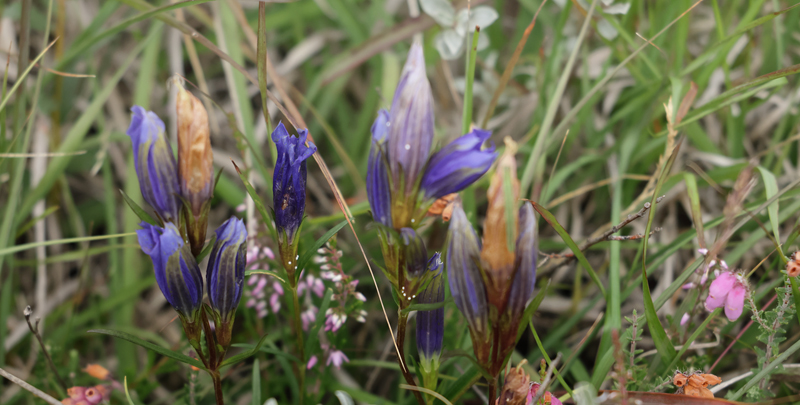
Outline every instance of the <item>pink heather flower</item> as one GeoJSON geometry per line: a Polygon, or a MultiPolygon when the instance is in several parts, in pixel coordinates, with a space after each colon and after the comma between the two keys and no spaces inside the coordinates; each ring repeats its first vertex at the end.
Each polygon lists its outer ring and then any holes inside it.
{"type": "Polygon", "coordinates": [[[249,277],[247,284],[251,287],[247,292],[247,296],[246,307],[255,309],[259,318],[265,318],[270,312],[277,313],[281,307],[280,298],[284,293],[282,285],[276,281],[271,281],[267,278],[270,276],[263,274],[254,274],[249,277]]]}
{"type": "Polygon", "coordinates": [[[688,313],[685,313],[682,317],[680,323],[681,326],[685,326],[688,322],[690,319],[690,317],[688,313]]]}
{"type": "Polygon", "coordinates": [[[242,204],[238,205],[235,207],[235,211],[238,213],[244,212],[246,208],[246,206],[243,202],[242,204]]]}
{"type": "Polygon", "coordinates": [[[110,391],[106,386],[100,385],[92,387],[72,387],[67,389],[68,398],[62,400],[62,404],[69,405],[96,405],[109,398],[110,391]]]}
{"type": "Polygon", "coordinates": [[[724,307],[726,317],[731,321],[738,319],[742,314],[747,287],[742,277],[731,272],[723,272],[716,277],[709,287],[709,294],[705,303],[705,308],[709,311],[724,307]]]}
{"type": "Polygon", "coordinates": [[[562,405],[561,401],[549,392],[545,392],[545,394],[540,398],[536,404],[533,404],[533,398],[536,394],[540,387],[540,383],[532,383],[527,396],[526,405],[540,405],[549,403],[551,405],[562,405]]]}
{"type": "Polygon", "coordinates": [[[708,249],[704,248],[702,248],[697,250],[698,252],[699,253],[704,256],[708,254],[708,249]]]}
{"type": "Polygon", "coordinates": [[[724,260],[720,260],[720,267],[725,270],[727,270],[729,269],[727,264],[724,260]]]}
{"type": "Polygon", "coordinates": [[[332,308],[329,308],[326,312],[325,331],[329,331],[336,332],[345,322],[347,318],[347,315],[339,313],[332,308]]]}
{"type": "Polygon", "coordinates": [[[355,298],[360,301],[365,302],[366,302],[366,298],[363,294],[359,292],[355,292],[354,295],[355,298]]]}
{"type": "Polygon", "coordinates": [[[708,279],[708,271],[706,271],[701,277],[700,281],[700,285],[705,285],[708,279]]]}
{"type": "Polygon", "coordinates": [[[367,312],[365,310],[361,310],[357,312],[356,321],[360,322],[361,323],[365,323],[366,319],[367,312]]]}
{"type": "Polygon", "coordinates": [[[688,290],[694,288],[696,286],[695,283],[691,282],[684,284],[681,288],[685,290],[688,290]]]}
{"type": "Polygon", "coordinates": [[[346,363],[344,362],[349,362],[349,358],[340,350],[332,350],[329,354],[326,365],[330,366],[332,362],[336,368],[340,368],[341,364],[346,363]]]}
{"type": "Polygon", "coordinates": [[[280,295],[276,293],[273,293],[270,298],[270,301],[269,301],[271,309],[273,313],[277,313],[280,310],[281,306],[280,299],[280,295]]]}
{"type": "Polygon", "coordinates": [[[307,331],[311,323],[316,322],[316,315],[318,311],[317,307],[311,306],[306,310],[301,313],[301,319],[303,330],[307,331]]]}
{"type": "Polygon", "coordinates": [[[309,360],[306,367],[310,370],[312,368],[317,364],[318,360],[317,356],[315,355],[313,355],[309,360]]]}

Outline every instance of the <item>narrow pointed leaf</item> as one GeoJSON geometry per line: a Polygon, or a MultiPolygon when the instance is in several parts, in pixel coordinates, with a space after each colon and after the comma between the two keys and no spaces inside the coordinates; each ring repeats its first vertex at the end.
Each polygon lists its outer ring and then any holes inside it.
{"type": "Polygon", "coordinates": [[[202,370],[206,370],[205,366],[198,360],[183,354],[144,340],[130,334],[120,331],[105,329],[94,329],[86,332],[90,333],[95,333],[108,335],[125,340],[173,359],[186,364],[193,366],[202,370]]]}

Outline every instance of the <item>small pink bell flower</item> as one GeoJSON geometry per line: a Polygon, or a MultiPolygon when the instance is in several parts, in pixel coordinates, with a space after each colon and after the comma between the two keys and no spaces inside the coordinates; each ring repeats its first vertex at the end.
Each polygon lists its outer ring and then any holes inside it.
{"type": "Polygon", "coordinates": [[[705,308],[709,311],[724,307],[726,317],[731,321],[734,321],[740,317],[743,311],[745,297],[747,291],[747,287],[745,282],[741,276],[731,272],[723,272],[714,279],[709,288],[709,294],[705,303],[705,308]]]}

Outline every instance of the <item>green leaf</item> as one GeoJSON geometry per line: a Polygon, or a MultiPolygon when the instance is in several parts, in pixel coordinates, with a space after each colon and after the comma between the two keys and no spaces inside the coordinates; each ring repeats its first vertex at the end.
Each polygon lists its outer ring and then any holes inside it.
{"type": "Polygon", "coordinates": [[[551,280],[549,280],[545,287],[541,289],[537,295],[528,306],[525,310],[521,318],[519,327],[518,328],[518,335],[516,341],[518,342],[524,332],[525,328],[525,324],[530,320],[532,321],[533,316],[535,312],[538,308],[545,297],[550,285],[551,280]]]}
{"type": "Polygon", "coordinates": [[[297,269],[300,269],[296,273],[298,278],[302,271],[312,259],[318,250],[341,229],[347,224],[347,220],[343,220],[318,239],[315,242],[312,246],[304,251],[300,257],[297,269]]]}
{"type": "Polygon", "coordinates": [[[141,220],[155,226],[160,226],[160,224],[153,218],[142,208],[121,189],[120,188],[120,192],[123,198],[126,203],[137,216],[141,220]]]}
{"type": "Polygon", "coordinates": [[[694,341],[698,338],[700,334],[707,331],[707,327],[711,320],[712,320],[722,312],[722,308],[717,308],[709,315],[701,325],[697,327],[695,331],[690,336],[683,344],[683,345],[676,355],[667,367],[666,372],[671,375],[671,370],[673,370],[677,364],[681,357],[687,350],[694,341]]]}
{"type": "Polygon", "coordinates": [[[456,401],[472,387],[482,376],[480,369],[473,364],[470,364],[468,368],[462,372],[460,377],[455,382],[448,386],[447,390],[442,394],[452,402],[456,403],[456,401]]]}
{"type": "Polygon", "coordinates": [[[735,401],[739,399],[742,395],[772,372],[775,367],[784,363],[788,358],[790,356],[800,348],[800,339],[783,352],[770,363],[762,368],[761,371],[750,380],[738,391],[731,397],[728,399],[735,401]]]}
{"type": "Polygon", "coordinates": [[[261,337],[255,346],[250,350],[233,356],[225,360],[220,364],[220,368],[237,363],[254,355],[258,352],[268,336],[266,333],[265,335],[261,337]]]}
{"type": "MultiPolygon", "coordinates": [[[[791,285],[793,299],[795,303],[795,308],[800,308],[800,291],[798,290],[798,286],[797,277],[789,277],[791,285]]],[[[800,322],[800,310],[796,310],[795,313],[797,317],[799,324],[800,322]]]]}
{"type": "Polygon", "coordinates": [[[262,201],[256,191],[236,164],[235,162],[231,161],[235,168],[248,193],[253,200],[256,208],[262,217],[262,221],[266,224],[273,239],[273,240],[277,240],[277,235],[273,225],[273,219],[266,209],[262,201]]]}
{"type": "Polygon", "coordinates": [[[251,400],[252,405],[262,405],[261,396],[261,389],[260,366],[259,359],[255,359],[253,363],[252,374],[252,379],[251,383],[252,387],[252,395],[251,400]]]}
{"type": "Polygon", "coordinates": [[[466,59],[466,75],[465,92],[463,102],[462,127],[462,134],[468,133],[472,122],[473,92],[473,87],[477,54],[477,48],[479,32],[479,29],[475,29],[471,39],[467,36],[466,40],[468,45],[469,53],[466,59]]]}
{"type": "Polygon", "coordinates": [[[17,229],[15,237],[18,238],[24,234],[30,229],[38,222],[43,219],[55,212],[59,210],[60,207],[56,206],[51,206],[46,209],[45,212],[35,218],[32,219],[28,222],[22,225],[17,229]]]}
{"type": "Polygon", "coordinates": [[[324,315],[328,309],[330,305],[333,293],[332,289],[328,288],[319,307],[318,315],[308,334],[308,338],[305,343],[304,354],[305,352],[307,357],[308,355],[317,344],[319,337],[319,331],[322,327],[324,323],[325,317],[324,315]]]}
{"type": "Polygon", "coordinates": [[[583,254],[579,247],[572,239],[565,229],[559,224],[553,214],[536,202],[528,200],[524,200],[530,202],[534,208],[554,229],[561,237],[562,239],[572,251],[579,262],[587,271],[590,277],[597,286],[607,301],[607,296],[606,291],[601,282],[598,276],[583,254]]]}
{"type": "Polygon", "coordinates": [[[282,277],[275,272],[274,271],[259,269],[255,269],[251,270],[246,270],[245,272],[245,276],[250,276],[256,274],[261,274],[268,275],[277,279],[284,283],[287,281],[282,278],[282,277]]]}
{"type": "MultiPolygon", "coordinates": [[[[783,252],[780,245],[780,240],[779,227],[780,223],[779,216],[779,203],[778,199],[776,199],[770,203],[767,208],[768,215],[772,228],[774,238],[774,242],[778,251],[781,256],[784,256],[783,252]]],[[[767,199],[770,199],[777,194],[779,190],[776,179],[773,173],[761,166],[755,167],[761,174],[765,189],[765,194],[767,199]]]]}
{"type": "Polygon", "coordinates": [[[444,307],[448,303],[454,302],[454,299],[451,297],[447,297],[443,302],[433,303],[426,303],[428,304],[420,303],[414,303],[405,308],[401,310],[401,313],[405,314],[409,313],[413,311],[428,311],[444,307]]]}
{"type": "Polygon", "coordinates": [[[664,361],[671,363],[676,356],[676,352],[663,327],[658,317],[651,295],[647,278],[647,252],[650,233],[656,210],[656,201],[663,185],[669,175],[681,146],[683,140],[679,140],[667,160],[663,166],[651,198],[650,207],[647,224],[642,242],[642,283],[645,312],[647,323],[656,348],[664,361]]]}
{"type": "Polygon", "coordinates": [[[131,397],[128,389],[127,380],[127,376],[124,376],[124,389],[127,401],[129,405],[135,405],[131,397]]]}
{"type": "Polygon", "coordinates": [[[95,329],[87,331],[87,333],[95,333],[108,335],[125,340],[173,359],[195,367],[202,370],[207,370],[203,364],[198,360],[183,354],[141,339],[130,334],[114,330],[104,329],[95,329]]]}
{"type": "Polygon", "coordinates": [[[691,206],[692,217],[693,221],[701,247],[706,247],[704,236],[702,214],[699,198],[699,194],[696,177],[690,173],[684,173],[684,179],[691,206]]]}

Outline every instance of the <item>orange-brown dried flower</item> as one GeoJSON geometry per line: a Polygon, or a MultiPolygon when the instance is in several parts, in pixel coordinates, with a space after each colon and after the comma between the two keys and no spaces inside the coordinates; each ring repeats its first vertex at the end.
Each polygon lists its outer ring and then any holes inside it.
{"type": "Polygon", "coordinates": [[[110,373],[107,369],[102,366],[98,364],[87,364],[87,366],[82,370],[91,376],[95,378],[103,380],[107,379],[110,375],[110,373]]]}
{"type": "Polygon", "coordinates": [[[516,367],[512,369],[506,377],[502,391],[496,401],[496,405],[526,405],[527,399],[531,384],[530,378],[523,368],[527,361],[523,359],[516,367]]]}
{"type": "Polygon", "coordinates": [[[190,203],[194,216],[200,215],[202,205],[211,198],[214,177],[213,170],[213,161],[207,112],[201,101],[178,84],[178,90],[176,102],[178,150],[178,166],[181,195],[190,203]]]}
{"type": "Polygon", "coordinates": [[[489,278],[488,283],[490,300],[501,312],[505,307],[513,275],[515,260],[515,252],[509,249],[509,245],[513,246],[518,234],[518,218],[515,211],[513,214],[514,220],[512,224],[514,228],[511,233],[513,239],[509,242],[508,237],[506,213],[506,198],[512,198],[513,206],[517,207],[520,185],[516,177],[517,169],[515,155],[518,145],[509,137],[505,137],[506,148],[503,155],[499,158],[495,172],[492,176],[487,194],[489,202],[484,224],[483,245],[481,253],[481,260],[489,278]],[[511,184],[511,195],[507,197],[504,185],[509,180],[511,184]]]}
{"type": "Polygon", "coordinates": [[[451,218],[454,205],[453,205],[456,200],[458,196],[458,193],[453,193],[444,196],[436,200],[428,210],[427,216],[441,216],[443,222],[448,222],[451,218]]]}
{"type": "Polygon", "coordinates": [[[714,398],[713,394],[707,387],[710,385],[715,385],[720,384],[722,381],[717,375],[700,373],[686,374],[677,371],[673,378],[673,384],[679,388],[675,393],[704,398],[714,398]]]}
{"type": "Polygon", "coordinates": [[[800,251],[792,253],[790,260],[786,266],[786,270],[787,274],[791,277],[797,277],[800,273],[800,251]]]}

